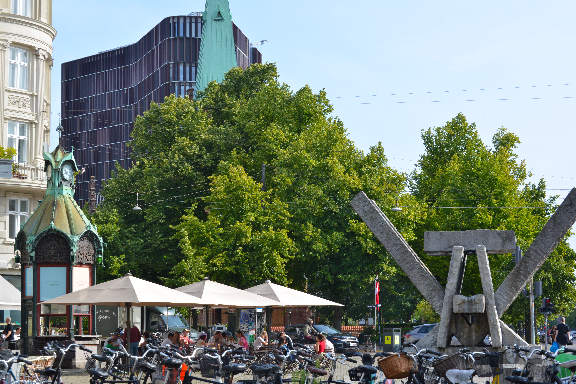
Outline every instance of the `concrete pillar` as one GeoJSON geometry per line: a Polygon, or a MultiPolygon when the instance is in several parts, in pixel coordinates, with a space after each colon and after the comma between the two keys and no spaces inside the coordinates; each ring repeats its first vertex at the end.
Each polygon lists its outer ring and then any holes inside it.
{"type": "Polygon", "coordinates": [[[453,309],[453,296],[457,293],[459,282],[459,275],[464,259],[464,247],[460,246],[453,246],[452,255],[450,263],[448,276],[442,309],[440,323],[438,328],[437,343],[437,348],[445,348],[449,345],[451,340],[450,325],[453,309]]]}
{"type": "Polygon", "coordinates": [[[486,312],[491,336],[492,346],[499,349],[502,345],[502,336],[499,318],[496,307],[493,284],[486,247],[483,245],[477,245],[476,250],[481,281],[481,282],[485,298],[485,308],[486,312]]]}

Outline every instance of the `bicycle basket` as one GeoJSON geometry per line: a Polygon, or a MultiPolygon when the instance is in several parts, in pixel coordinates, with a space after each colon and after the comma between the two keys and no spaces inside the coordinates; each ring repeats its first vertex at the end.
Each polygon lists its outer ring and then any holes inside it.
{"type": "Polygon", "coordinates": [[[215,378],[219,374],[220,366],[219,362],[217,357],[212,356],[208,355],[203,355],[200,359],[200,371],[202,376],[206,378],[215,378]]]}
{"type": "Polygon", "coordinates": [[[409,356],[403,353],[401,354],[396,354],[392,355],[379,359],[378,363],[378,367],[384,374],[387,379],[401,379],[409,377],[411,373],[415,372],[416,368],[413,359],[409,356]]]}
{"type": "Polygon", "coordinates": [[[361,379],[362,375],[362,373],[356,368],[352,368],[348,370],[350,380],[353,381],[358,381],[361,379]]]}
{"type": "Polygon", "coordinates": [[[465,370],[466,369],[472,369],[474,366],[474,361],[469,358],[465,355],[459,353],[447,357],[438,361],[434,363],[434,371],[438,376],[445,377],[446,371],[453,369],[465,370]]]}
{"type": "Polygon", "coordinates": [[[501,358],[501,354],[493,354],[495,355],[486,356],[476,359],[475,365],[477,370],[477,377],[491,377],[496,375],[499,371],[500,362],[501,358]]]}

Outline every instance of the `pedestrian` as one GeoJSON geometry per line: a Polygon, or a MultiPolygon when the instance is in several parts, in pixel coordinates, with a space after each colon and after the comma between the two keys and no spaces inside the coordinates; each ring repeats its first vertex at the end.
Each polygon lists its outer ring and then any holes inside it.
{"type": "Polygon", "coordinates": [[[241,330],[237,330],[236,332],[237,342],[238,345],[243,348],[244,351],[248,351],[249,347],[249,345],[246,338],[241,330]]]}
{"type": "Polygon", "coordinates": [[[124,333],[125,332],[121,329],[123,328],[120,328],[114,332],[105,342],[105,347],[109,349],[115,350],[119,350],[121,345],[122,345],[122,337],[124,333]]]}
{"type": "Polygon", "coordinates": [[[124,334],[124,342],[127,343],[127,335],[131,336],[130,337],[130,342],[128,346],[128,351],[131,355],[136,356],[138,355],[138,347],[140,343],[141,335],[140,331],[136,325],[129,326],[131,325],[127,320],[126,324],[126,328],[124,334]]]}
{"type": "Polygon", "coordinates": [[[216,331],[213,336],[212,336],[208,342],[208,346],[212,347],[220,351],[225,342],[224,335],[223,337],[222,331],[216,331]]]}
{"type": "Polygon", "coordinates": [[[203,332],[201,332],[195,344],[195,347],[203,347],[207,345],[207,334],[203,332]]]}
{"type": "Polygon", "coordinates": [[[314,348],[315,352],[318,354],[323,353],[325,352],[326,344],[324,335],[320,334],[317,334],[316,337],[316,342],[314,348]]]}
{"type": "Polygon", "coordinates": [[[191,340],[189,336],[190,334],[190,333],[189,329],[184,329],[180,337],[180,342],[182,346],[187,347],[191,344],[191,340]]]}
{"type": "Polygon", "coordinates": [[[268,340],[267,342],[268,336],[267,338],[267,333],[264,329],[259,336],[256,339],[253,344],[255,350],[259,350],[260,349],[264,346],[268,345],[268,340]]]}
{"type": "Polygon", "coordinates": [[[293,342],[290,336],[289,336],[283,331],[282,331],[279,336],[280,344],[282,345],[286,345],[289,351],[294,349],[293,342]]]}
{"type": "Polygon", "coordinates": [[[555,340],[558,343],[559,347],[565,346],[569,344],[569,328],[565,323],[565,317],[560,317],[558,321],[558,323],[556,327],[555,340]]]}
{"type": "Polygon", "coordinates": [[[315,336],[318,335],[316,331],[313,327],[313,323],[314,323],[312,318],[307,318],[307,322],[304,326],[303,330],[303,334],[305,341],[307,344],[314,343],[316,340],[315,336]]]}
{"type": "Polygon", "coordinates": [[[13,325],[10,317],[6,317],[6,325],[3,331],[3,338],[7,348],[11,350],[14,345],[14,325],[13,325]]]}

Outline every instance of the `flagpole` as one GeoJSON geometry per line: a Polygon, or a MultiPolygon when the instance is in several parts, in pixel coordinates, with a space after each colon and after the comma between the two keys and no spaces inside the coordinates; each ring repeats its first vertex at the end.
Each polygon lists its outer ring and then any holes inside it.
{"type": "MultiPolygon", "coordinates": [[[[378,276],[376,276],[374,283],[374,329],[379,335],[379,329],[377,326],[377,319],[378,299],[378,276]]],[[[375,352],[377,352],[377,342],[375,339],[375,352]]]]}

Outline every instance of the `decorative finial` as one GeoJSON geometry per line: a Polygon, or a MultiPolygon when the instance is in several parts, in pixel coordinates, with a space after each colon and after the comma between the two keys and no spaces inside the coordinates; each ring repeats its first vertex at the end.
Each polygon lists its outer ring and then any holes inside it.
{"type": "Polygon", "coordinates": [[[63,129],[61,115],[59,112],[59,123],[56,129],[57,133],[58,131],[59,139],[59,146],[62,146],[62,135],[63,129]]]}

